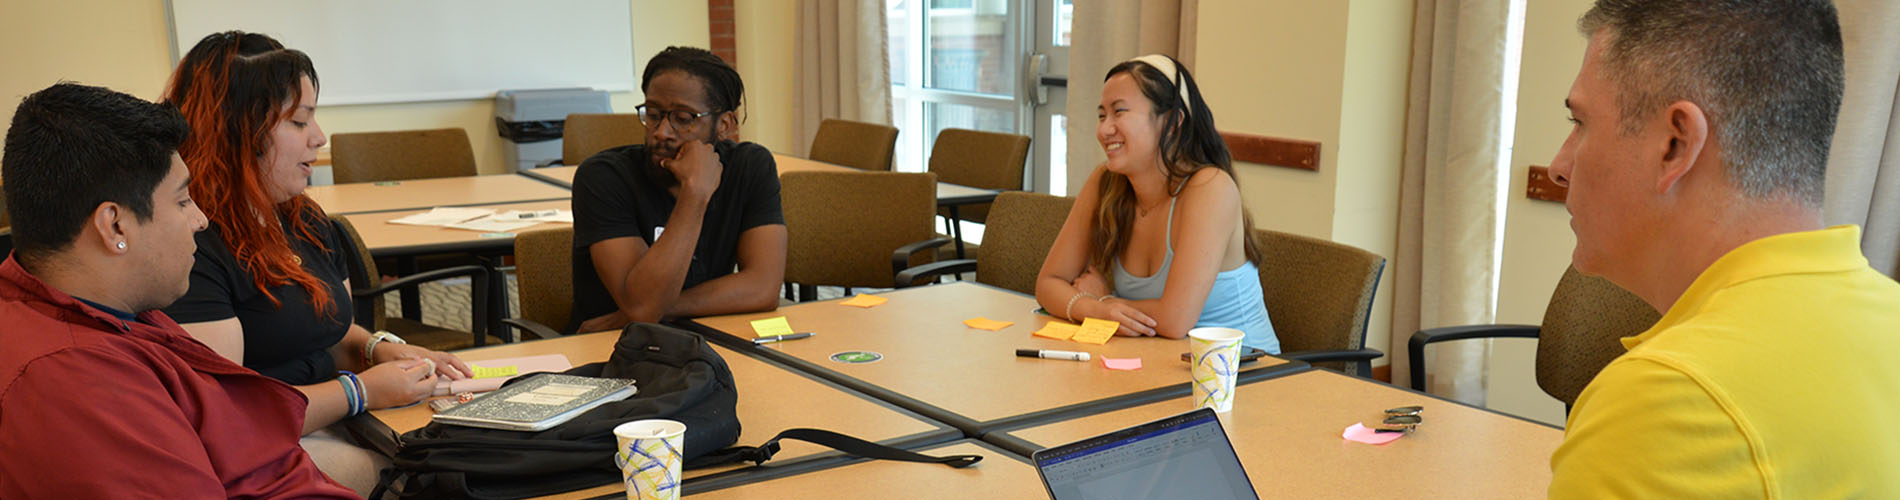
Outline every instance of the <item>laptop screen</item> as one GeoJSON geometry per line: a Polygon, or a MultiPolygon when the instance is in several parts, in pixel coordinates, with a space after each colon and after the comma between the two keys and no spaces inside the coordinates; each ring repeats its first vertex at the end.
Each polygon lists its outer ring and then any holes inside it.
{"type": "Polygon", "coordinates": [[[1147,498],[1258,499],[1214,412],[1207,408],[1073,443],[1036,452],[1032,457],[1052,497],[1057,500],[1147,498]]]}

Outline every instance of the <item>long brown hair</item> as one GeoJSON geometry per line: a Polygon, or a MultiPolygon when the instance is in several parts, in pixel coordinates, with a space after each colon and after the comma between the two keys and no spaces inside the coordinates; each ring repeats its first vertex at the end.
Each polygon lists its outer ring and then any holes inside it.
{"type": "Polygon", "coordinates": [[[283,303],[269,291],[272,286],[291,282],[306,290],[319,314],[334,305],[326,284],[300,266],[278,221],[283,219],[300,239],[328,252],[313,228],[325,215],[313,201],[301,194],[281,204],[272,203],[262,184],[262,159],[271,146],[271,132],[301,100],[301,78],[308,77],[315,88],[318,78],[311,61],[305,53],[287,48],[267,35],[229,31],[205,36],[178,64],[163,99],[179,108],[192,128],[190,136],[178,150],[193,176],[189,192],[220,232],[238,262],[253,273],[255,286],[279,308],[283,303]]]}
{"type": "MultiPolygon", "coordinates": [[[[1214,119],[1191,75],[1178,62],[1168,58],[1179,80],[1179,86],[1157,67],[1140,60],[1125,61],[1111,68],[1105,77],[1105,81],[1120,73],[1128,73],[1146,98],[1153,104],[1153,115],[1160,118],[1162,123],[1158,140],[1162,166],[1169,184],[1186,182],[1197,171],[1203,168],[1216,168],[1226,172],[1238,187],[1238,179],[1231,165],[1231,156],[1214,123],[1214,119]]],[[[1104,170],[1097,190],[1099,202],[1095,217],[1095,230],[1091,239],[1090,266],[1105,273],[1128,245],[1128,231],[1133,223],[1136,200],[1131,183],[1125,175],[1104,170]]],[[[1242,205],[1244,251],[1248,261],[1259,264],[1263,254],[1253,232],[1251,213],[1242,205]]]]}

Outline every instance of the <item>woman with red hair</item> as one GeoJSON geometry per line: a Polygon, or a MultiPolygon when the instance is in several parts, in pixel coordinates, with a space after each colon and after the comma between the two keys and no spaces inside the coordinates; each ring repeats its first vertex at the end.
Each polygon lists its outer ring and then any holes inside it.
{"type": "Polygon", "coordinates": [[[241,365],[295,386],[307,396],[303,444],[326,474],[366,494],[381,464],[324,428],[347,417],[375,409],[412,404],[432,394],[437,375],[458,379],[470,374],[466,365],[455,356],[405,344],[398,338],[354,325],[348,278],[351,245],[342,229],[304,194],[318,149],[327,141],[314,119],[318,78],[309,57],[264,35],[232,31],[205,36],[180,62],[163,97],[182,111],[192,130],[179,152],[191,172],[190,192],[210,221],[210,228],[199,233],[189,292],[164,311],[179,322],[194,338],[241,365]]]}

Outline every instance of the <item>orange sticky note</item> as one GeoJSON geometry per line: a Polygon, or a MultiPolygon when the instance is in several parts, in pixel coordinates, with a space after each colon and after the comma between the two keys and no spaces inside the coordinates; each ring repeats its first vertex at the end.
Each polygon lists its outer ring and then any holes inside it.
{"type": "Polygon", "coordinates": [[[865,308],[870,308],[885,303],[889,299],[879,296],[865,294],[861,294],[853,297],[840,303],[841,305],[865,308]]]}
{"type": "Polygon", "coordinates": [[[1057,340],[1069,340],[1077,331],[1077,325],[1058,321],[1051,321],[1032,334],[1035,336],[1049,338],[1057,340]]]}
{"type": "Polygon", "coordinates": [[[979,317],[963,321],[965,325],[974,328],[992,331],[997,331],[1007,327],[1013,325],[1013,322],[991,320],[983,317],[979,317]]]}
{"type": "Polygon", "coordinates": [[[1119,322],[1095,318],[1086,318],[1071,339],[1077,342],[1099,345],[1104,344],[1114,336],[1119,326],[1119,322]]]}
{"type": "Polygon", "coordinates": [[[789,335],[794,333],[785,316],[750,321],[750,323],[755,332],[758,337],[774,336],[779,335],[789,335]]]}

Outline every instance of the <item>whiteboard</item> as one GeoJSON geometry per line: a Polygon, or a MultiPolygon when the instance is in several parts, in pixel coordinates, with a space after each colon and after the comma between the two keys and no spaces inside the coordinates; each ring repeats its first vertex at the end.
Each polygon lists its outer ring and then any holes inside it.
{"type": "Polygon", "coordinates": [[[169,0],[174,64],[205,35],[234,29],[266,34],[311,56],[320,79],[322,103],[336,105],[492,98],[497,90],[574,87],[587,87],[610,91],[629,91],[635,88],[630,2],[626,0],[563,0],[541,1],[479,0],[169,0]]]}

